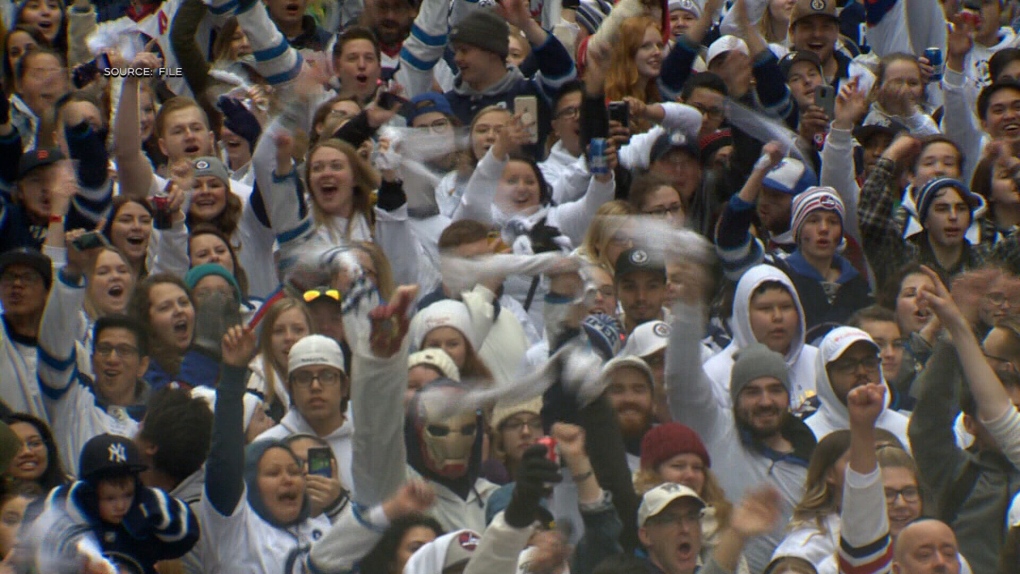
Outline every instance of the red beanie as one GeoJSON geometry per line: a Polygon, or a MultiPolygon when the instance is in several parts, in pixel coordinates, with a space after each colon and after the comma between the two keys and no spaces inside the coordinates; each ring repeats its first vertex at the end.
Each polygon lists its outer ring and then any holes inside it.
{"type": "Polygon", "coordinates": [[[656,426],[646,433],[641,443],[641,468],[645,470],[653,470],[662,463],[678,454],[693,454],[699,457],[707,468],[711,466],[709,454],[700,437],[693,429],[678,423],[672,422],[656,426]]]}

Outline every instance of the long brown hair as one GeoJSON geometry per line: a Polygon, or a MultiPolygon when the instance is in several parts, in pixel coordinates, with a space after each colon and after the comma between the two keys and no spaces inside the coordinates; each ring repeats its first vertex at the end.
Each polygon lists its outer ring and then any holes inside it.
{"type": "Polygon", "coordinates": [[[837,461],[849,451],[851,436],[849,430],[838,430],[828,435],[818,442],[810,460],[805,481],[805,491],[801,500],[794,509],[789,528],[793,529],[813,521],[819,530],[827,533],[825,517],[839,511],[841,495],[827,480],[837,461]]]}
{"type": "Polygon", "coordinates": [[[323,211],[315,201],[315,195],[311,192],[310,180],[312,159],[317,151],[322,148],[330,148],[336,150],[345,155],[354,174],[354,183],[352,191],[352,213],[343,232],[343,238],[350,238],[352,226],[358,214],[363,216],[371,229],[374,220],[370,205],[372,192],[377,189],[380,183],[379,174],[358,154],[356,149],[348,143],[340,140],[331,138],[318,142],[309,152],[305,167],[305,180],[312,198],[312,209],[314,218],[317,225],[327,227],[332,232],[331,217],[323,211]]]}
{"type": "MultiPolygon", "coordinates": [[[[275,384],[277,373],[287,373],[288,367],[278,362],[272,352],[272,333],[276,322],[282,314],[293,309],[299,309],[307,322],[309,333],[313,333],[313,322],[309,310],[303,301],[287,296],[272,304],[265,315],[259,336],[258,347],[263,359],[265,388],[263,393],[265,405],[270,405],[279,398],[275,396],[275,384]]],[[[289,405],[283,405],[285,409],[289,405]]]]}
{"type": "Polygon", "coordinates": [[[147,338],[152,342],[149,354],[167,373],[175,375],[179,372],[183,356],[171,345],[161,344],[159,334],[154,331],[150,317],[151,300],[150,293],[155,286],[162,284],[171,284],[180,287],[194,306],[191,291],[180,277],[169,273],[157,273],[148,277],[137,286],[128,305],[129,314],[144,327],[147,338]]]}
{"type": "MultiPolygon", "coordinates": [[[[99,257],[105,252],[110,252],[116,254],[133,273],[134,270],[128,258],[121,250],[111,245],[107,245],[99,249],[95,258],[91,260],[92,266],[86,274],[87,282],[90,284],[95,272],[99,257]]],[[[92,319],[97,319],[102,315],[98,309],[92,296],[90,291],[86,288],[86,297],[83,305],[87,316],[92,319]]],[[[132,273],[132,284],[129,289],[133,290],[138,283],[138,277],[132,273]]]]}

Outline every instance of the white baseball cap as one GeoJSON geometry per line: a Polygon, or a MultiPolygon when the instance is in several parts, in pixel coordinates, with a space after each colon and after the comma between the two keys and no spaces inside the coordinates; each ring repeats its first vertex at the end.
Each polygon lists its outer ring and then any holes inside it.
{"type": "Polygon", "coordinates": [[[658,514],[674,501],[683,498],[690,498],[698,502],[702,508],[707,506],[703,499],[692,489],[681,484],[666,482],[646,492],[643,497],[638,512],[638,526],[643,527],[648,519],[658,514]]]}
{"type": "Polygon", "coordinates": [[[671,332],[670,325],[662,321],[650,321],[638,325],[628,338],[620,356],[633,356],[645,358],[666,348],[671,332]]]}
{"type": "Polygon", "coordinates": [[[454,362],[444,350],[436,348],[430,348],[412,354],[408,356],[408,369],[423,365],[431,366],[441,372],[444,377],[456,381],[460,382],[460,373],[458,368],[454,362]]]}
{"type": "Polygon", "coordinates": [[[733,35],[723,35],[711,44],[707,52],[706,59],[706,66],[711,64],[712,60],[723,53],[735,50],[749,56],[749,49],[745,41],[733,35]]]}
{"type": "Polygon", "coordinates": [[[331,338],[321,335],[308,335],[297,342],[293,345],[288,355],[288,373],[292,373],[299,368],[307,366],[329,366],[337,369],[346,374],[344,354],[338,343],[331,338]]]}

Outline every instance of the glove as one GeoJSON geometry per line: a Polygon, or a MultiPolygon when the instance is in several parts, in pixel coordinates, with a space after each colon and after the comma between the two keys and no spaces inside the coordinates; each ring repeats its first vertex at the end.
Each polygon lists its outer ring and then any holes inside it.
{"type": "Polygon", "coordinates": [[[239,100],[222,95],[217,102],[217,106],[224,115],[224,126],[247,141],[250,146],[250,150],[254,153],[256,143],[262,132],[261,126],[257,118],[239,100]]]}
{"type": "Polygon", "coordinates": [[[536,519],[540,506],[541,500],[551,494],[550,483],[559,483],[562,478],[557,464],[547,458],[547,446],[538,444],[529,447],[525,452],[522,457],[512,498],[504,513],[504,518],[509,526],[513,528],[525,528],[531,525],[536,519]]]}
{"type": "Polygon", "coordinates": [[[8,98],[4,97],[0,97],[0,124],[5,124],[9,122],[10,118],[10,104],[8,98]]]}

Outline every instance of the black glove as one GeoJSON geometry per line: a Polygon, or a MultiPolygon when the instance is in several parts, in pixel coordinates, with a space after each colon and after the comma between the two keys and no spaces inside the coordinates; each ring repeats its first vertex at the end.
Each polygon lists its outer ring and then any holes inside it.
{"type": "Polygon", "coordinates": [[[250,146],[250,151],[254,153],[257,141],[263,130],[256,116],[249,111],[245,105],[238,100],[227,96],[221,96],[217,101],[217,106],[224,115],[223,125],[231,131],[246,140],[250,146]]]}
{"type": "Polygon", "coordinates": [[[5,124],[9,122],[10,118],[10,106],[9,99],[5,97],[0,96],[0,124],[5,124]]]}
{"type": "Polygon", "coordinates": [[[504,519],[511,528],[525,528],[531,525],[537,518],[541,500],[551,494],[550,483],[559,483],[562,478],[557,464],[547,458],[547,449],[545,445],[538,444],[530,447],[524,453],[518,470],[516,483],[511,500],[504,513],[504,519]]]}

